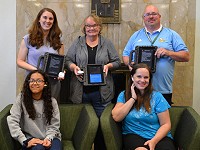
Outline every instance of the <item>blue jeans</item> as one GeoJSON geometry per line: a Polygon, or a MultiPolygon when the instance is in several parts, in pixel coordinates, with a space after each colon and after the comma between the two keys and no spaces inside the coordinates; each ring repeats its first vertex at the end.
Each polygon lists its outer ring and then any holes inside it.
{"type": "Polygon", "coordinates": [[[83,103],[90,103],[93,107],[95,111],[97,116],[98,116],[99,119],[102,113],[105,108],[110,102],[104,103],[101,102],[101,96],[99,91],[93,91],[95,92],[87,93],[83,93],[82,102],[83,103]]]}
{"type": "Polygon", "coordinates": [[[44,148],[46,147],[42,146],[44,145],[38,144],[36,146],[29,148],[26,149],[29,150],[61,150],[61,142],[58,138],[54,138],[51,144],[51,147],[47,149],[44,148]]]}

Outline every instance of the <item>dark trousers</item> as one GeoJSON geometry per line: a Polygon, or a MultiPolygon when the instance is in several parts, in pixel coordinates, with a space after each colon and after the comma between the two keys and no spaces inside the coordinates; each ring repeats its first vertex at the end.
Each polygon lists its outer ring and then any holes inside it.
{"type": "Polygon", "coordinates": [[[166,99],[170,106],[173,104],[172,99],[172,93],[168,94],[162,94],[165,99],[166,99]]]}
{"type": "MultiPolygon", "coordinates": [[[[146,139],[141,137],[141,136],[134,134],[126,134],[128,135],[123,135],[123,141],[125,150],[133,150],[137,148],[138,147],[144,147],[148,150],[149,150],[149,146],[148,145],[144,145],[144,143],[148,140],[146,139]]],[[[163,139],[158,142],[155,148],[155,150],[176,150],[174,142],[171,138],[167,137],[164,137],[163,139]]]]}
{"type": "Polygon", "coordinates": [[[51,144],[51,147],[47,149],[42,145],[41,144],[37,144],[37,145],[30,148],[26,148],[26,150],[61,150],[62,149],[61,146],[61,141],[59,139],[55,138],[54,138],[51,144]]]}

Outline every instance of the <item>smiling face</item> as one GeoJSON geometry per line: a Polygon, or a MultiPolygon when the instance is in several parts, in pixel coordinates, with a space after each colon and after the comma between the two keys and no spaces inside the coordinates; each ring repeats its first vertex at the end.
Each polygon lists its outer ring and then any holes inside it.
{"type": "Polygon", "coordinates": [[[38,98],[40,99],[42,95],[42,92],[44,88],[45,84],[44,79],[42,75],[40,73],[36,72],[37,73],[33,73],[30,77],[29,82],[29,87],[32,92],[32,97],[35,98],[37,97],[38,100],[38,98]]]}
{"type": "Polygon", "coordinates": [[[98,36],[98,35],[100,31],[100,27],[98,23],[96,23],[92,17],[90,17],[86,19],[85,22],[85,32],[87,36],[98,36]]]}
{"type": "Polygon", "coordinates": [[[132,79],[134,83],[136,88],[140,90],[141,93],[143,93],[145,88],[149,85],[150,75],[149,71],[147,70],[149,69],[143,68],[138,68],[135,73],[132,77],[132,79]]]}
{"type": "Polygon", "coordinates": [[[157,7],[150,5],[148,6],[147,6],[144,12],[143,17],[144,23],[147,28],[147,29],[149,28],[153,28],[151,27],[155,28],[155,30],[159,28],[160,26],[160,21],[161,15],[160,15],[157,7]]]}
{"type": "Polygon", "coordinates": [[[46,32],[50,30],[53,25],[54,21],[54,18],[52,13],[47,11],[44,11],[41,16],[39,20],[39,22],[44,32],[46,32]]]}

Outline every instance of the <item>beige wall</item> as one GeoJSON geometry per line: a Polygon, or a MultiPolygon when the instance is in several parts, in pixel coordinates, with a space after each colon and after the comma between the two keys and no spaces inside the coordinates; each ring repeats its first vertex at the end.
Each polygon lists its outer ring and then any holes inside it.
{"type": "MultiPolygon", "coordinates": [[[[109,38],[114,44],[121,58],[122,52],[130,36],[137,30],[143,27],[142,17],[141,16],[143,11],[146,4],[151,3],[155,4],[159,9],[162,16],[162,22],[163,26],[172,28],[180,34],[187,45],[190,51],[191,59],[189,63],[176,63],[174,79],[173,102],[174,100],[175,105],[192,105],[193,95],[193,87],[194,65],[194,52],[195,30],[195,22],[196,4],[194,0],[142,0],[121,0],[121,24],[112,24],[104,25],[103,35],[109,38]]],[[[33,20],[36,16],[40,9],[44,7],[49,7],[53,9],[57,13],[59,24],[63,32],[63,36],[65,48],[65,53],[66,53],[73,40],[83,33],[80,32],[80,26],[82,21],[86,16],[90,14],[90,0],[42,0],[36,1],[26,0],[17,0],[17,48],[16,52],[18,52],[18,47],[22,38],[26,33],[33,20]]],[[[24,70],[17,68],[17,92],[19,92],[21,88],[24,75],[24,70]]]]}

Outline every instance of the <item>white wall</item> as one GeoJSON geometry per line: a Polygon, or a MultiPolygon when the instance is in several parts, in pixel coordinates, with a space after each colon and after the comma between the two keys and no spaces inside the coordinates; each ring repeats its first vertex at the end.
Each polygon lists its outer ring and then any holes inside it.
{"type": "Polygon", "coordinates": [[[194,62],[194,78],[193,95],[193,107],[200,115],[200,14],[199,16],[200,12],[200,1],[198,0],[196,0],[196,30],[195,41],[195,45],[194,62]]]}
{"type": "Polygon", "coordinates": [[[1,19],[0,28],[0,111],[8,104],[13,103],[16,97],[16,1],[14,0],[2,0],[0,6],[0,21],[1,19]]]}

